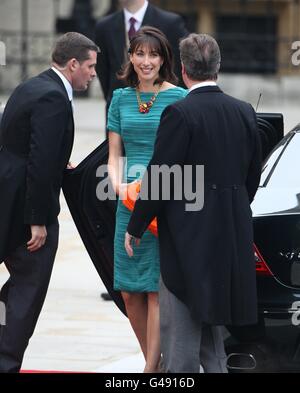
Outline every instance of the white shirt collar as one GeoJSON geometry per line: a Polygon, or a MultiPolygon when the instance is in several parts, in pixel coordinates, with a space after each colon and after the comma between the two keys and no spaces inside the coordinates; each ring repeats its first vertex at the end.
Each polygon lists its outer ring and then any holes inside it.
{"type": "Polygon", "coordinates": [[[217,86],[216,82],[212,81],[203,81],[205,82],[200,82],[192,86],[189,90],[189,92],[190,92],[196,89],[201,87],[212,86],[217,86]]]}
{"type": "Polygon", "coordinates": [[[124,9],[124,13],[126,29],[127,33],[129,31],[130,25],[129,19],[132,17],[133,17],[136,19],[135,28],[137,32],[140,28],[142,24],[148,5],[148,1],[146,0],[143,6],[134,14],[130,13],[125,7],[124,9]]]}
{"type": "Polygon", "coordinates": [[[71,84],[67,79],[59,70],[54,67],[51,67],[52,70],[59,76],[63,83],[68,95],[69,100],[72,101],[73,99],[73,89],[71,84]]]}

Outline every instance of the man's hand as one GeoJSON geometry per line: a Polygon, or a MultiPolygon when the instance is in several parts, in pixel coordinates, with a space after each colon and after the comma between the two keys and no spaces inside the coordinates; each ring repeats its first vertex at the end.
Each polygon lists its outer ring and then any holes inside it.
{"type": "Polygon", "coordinates": [[[75,169],[76,167],[76,165],[71,162],[68,162],[67,167],[67,169],[75,169]]]}
{"type": "Polygon", "coordinates": [[[132,246],[132,242],[134,242],[136,246],[139,246],[141,240],[137,238],[134,237],[127,232],[126,231],[125,238],[125,248],[127,253],[129,257],[132,257],[134,255],[132,246]]]}
{"type": "MultiPolygon", "coordinates": [[[[134,183],[138,184],[138,181],[136,180],[132,181],[134,182],[126,183],[121,183],[118,188],[118,195],[120,200],[126,200],[128,197],[128,186],[134,184],[134,183]]],[[[130,197],[130,192],[129,195],[130,197]]]]}
{"type": "Polygon", "coordinates": [[[27,249],[31,252],[37,251],[39,249],[45,244],[46,239],[47,235],[47,231],[45,226],[31,225],[31,235],[32,235],[31,239],[27,244],[27,249]]]}

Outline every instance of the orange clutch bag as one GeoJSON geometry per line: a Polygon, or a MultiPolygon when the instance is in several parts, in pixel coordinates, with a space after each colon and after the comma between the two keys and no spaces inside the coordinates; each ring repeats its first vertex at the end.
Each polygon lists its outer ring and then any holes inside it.
{"type": "MultiPolygon", "coordinates": [[[[131,211],[133,211],[136,200],[138,195],[140,191],[141,183],[141,181],[138,181],[131,183],[127,186],[126,195],[124,199],[122,201],[125,206],[131,211]]],[[[150,224],[147,229],[153,234],[158,237],[157,224],[157,220],[155,217],[150,224]]]]}

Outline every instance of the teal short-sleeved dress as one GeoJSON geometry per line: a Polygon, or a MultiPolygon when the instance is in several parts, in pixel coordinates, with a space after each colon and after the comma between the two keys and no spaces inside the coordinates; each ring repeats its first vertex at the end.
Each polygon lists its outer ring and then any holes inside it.
{"type": "MultiPolygon", "coordinates": [[[[139,112],[135,89],[131,88],[118,89],[114,91],[108,115],[108,130],[118,133],[122,138],[124,144],[127,163],[127,168],[124,172],[124,182],[131,182],[142,177],[153,154],[154,144],[161,115],[164,109],[169,105],[185,97],[188,91],[179,87],[174,87],[159,93],[149,113],[143,114],[139,112]]],[[[114,244],[114,289],[130,292],[157,292],[160,273],[158,239],[152,233],[147,230],[144,235],[139,246],[134,249],[134,256],[129,258],[124,247],[125,234],[131,213],[119,200],[116,215],[116,224],[114,244]]],[[[148,102],[151,98],[153,93],[141,93],[141,101],[148,102]]]]}

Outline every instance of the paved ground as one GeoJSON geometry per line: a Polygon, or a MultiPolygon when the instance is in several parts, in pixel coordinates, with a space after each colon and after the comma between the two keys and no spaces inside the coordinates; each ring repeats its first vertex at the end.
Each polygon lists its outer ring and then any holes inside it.
{"type": "MultiPolygon", "coordinates": [[[[34,335],[30,342],[23,364],[23,369],[116,372],[140,372],[143,368],[143,361],[138,345],[127,320],[115,306],[112,302],[105,302],[99,297],[104,288],[87,254],[77,233],[65,203],[62,197],[62,211],[60,215],[61,232],[60,243],[47,298],[34,335]]],[[[104,139],[104,103],[100,100],[82,100],[76,99],[74,104],[75,108],[76,136],[72,161],[78,163],[104,139]]],[[[259,110],[263,112],[280,110],[285,116],[286,132],[300,120],[299,109],[292,105],[273,107],[261,106],[259,110]]],[[[0,286],[5,281],[7,274],[3,265],[0,265],[0,286]]]]}

